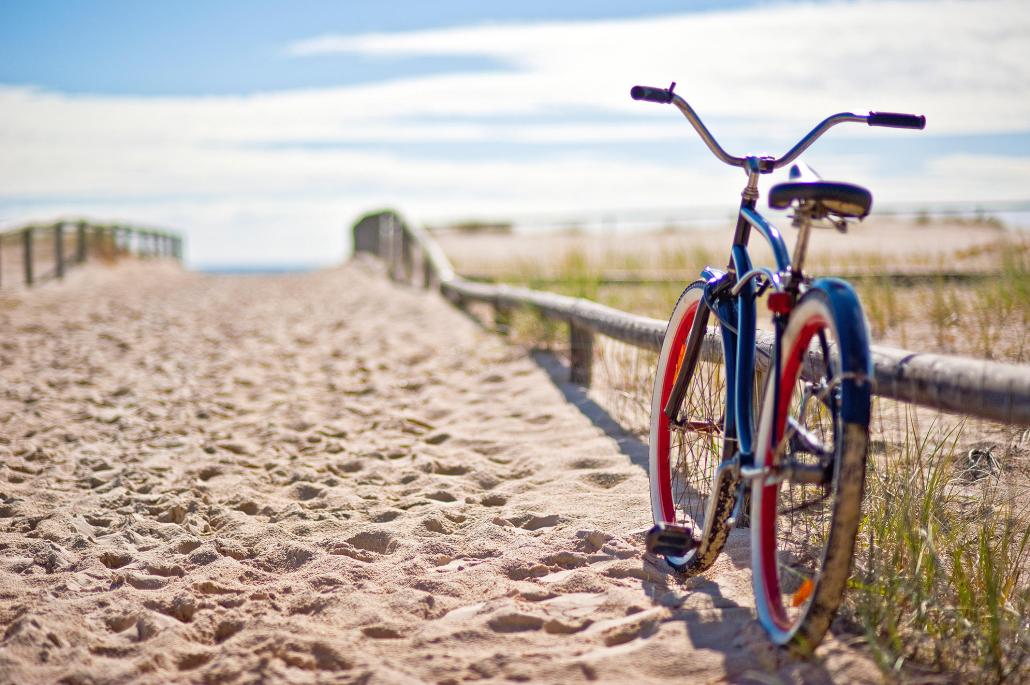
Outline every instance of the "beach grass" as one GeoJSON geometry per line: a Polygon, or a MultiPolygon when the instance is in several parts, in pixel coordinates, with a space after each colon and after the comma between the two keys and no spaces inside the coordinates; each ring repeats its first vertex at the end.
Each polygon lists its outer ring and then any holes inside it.
{"type": "MultiPolygon", "coordinates": [[[[1028,428],[993,425],[877,399],[874,406],[873,439],[854,571],[835,628],[865,640],[887,678],[903,680],[916,669],[932,669],[977,682],[1018,682],[1030,676],[1030,436],[1028,428]]],[[[954,255],[953,263],[929,264],[940,268],[972,260],[994,269],[999,276],[972,282],[939,281],[902,288],[887,278],[868,277],[857,284],[874,340],[914,349],[1025,363],[1030,355],[1030,255],[1027,238],[1002,232],[991,245],[954,255]]],[[[590,259],[585,251],[573,249],[545,267],[524,262],[498,279],[594,300],[634,313],[666,318],[685,283],[654,283],[643,286],[606,283],[604,275],[618,269],[642,272],[647,268],[630,253],[590,259]]],[[[608,411],[629,429],[646,435],[655,354],[604,340],[595,349],[595,379],[608,411]]],[[[527,313],[512,328],[513,339],[527,345],[546,344],[560,351],[564,345],[562,326],[527,313]]],[[[652,269],[696,274],[704,264],[720,264],[707,250],[686,248],[667,253],[652,269]]],[[[881,255],[856,255],[853,261],[872,271],[885,266],[881,255]]]]}

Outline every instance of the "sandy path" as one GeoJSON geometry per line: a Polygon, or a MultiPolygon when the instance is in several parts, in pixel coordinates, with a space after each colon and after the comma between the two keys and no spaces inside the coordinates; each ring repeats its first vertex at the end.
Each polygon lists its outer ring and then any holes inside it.
{"type": "Polygon", "coordinates": [[[0,682],[285,682],[454,683],[473,680],[551,682],[776,682],[761,674],[776,671],[787,682],[878,680],[869,660],[831,640],[815,662],[799,663],[769,646],[753,618],[744,540],[706,576],[681,585],[641,554],[641,532],[649,523],[646,476],[638,464],[644,446],[615,429],[579,390],[554,381],[555,363],[504,345],[433,295],[389,284],[370,264],[297,277],[217,278],[135,266],[80,271],[67,283],[0,299],[0,631],[0,682]]]}

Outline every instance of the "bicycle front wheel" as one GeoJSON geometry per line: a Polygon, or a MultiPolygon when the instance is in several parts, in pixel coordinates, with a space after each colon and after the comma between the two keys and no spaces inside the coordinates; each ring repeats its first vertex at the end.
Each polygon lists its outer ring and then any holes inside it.
{"type": "Polygon", "coordinates": [[[791,314],[780,344],[779,379],[772,370],[759,426],[755,465],[768,470],[766,475],[752,485],[752,535],[753,581],[759,619],[774,641],[810,653],[822,639],[842,598],[849,572],[860,515],[868,437],[870,393],[868,339],[858,301],[849,287],[838,281],[826,289],[816,288],[803,295],[791,314]]]}
{"type": "Polygon", "coordinates": [[[686,288],[680,297],[668,325],[657,367],[652,399],[649,450],[649,467],[651,502],[654,522],[682,525],[693,530],[696,546],[683,556],[666,556],[667,561],[678,571],[692,575],[707,569],[722,550],[729,531],[728,522],[735,502],[737,479],[730,471],[719,473],[718,468],[732,442],[725,439],[726,398],[726,370],[719,327],[710,330],[688,385],[688,389],[675,426],[663,412],[685,356],[687,338],[695,317],[706,315],[702,301],[704,281],[697,281],[686,288]],[[718,339],[711,339],[713,330],[718,339]]]}

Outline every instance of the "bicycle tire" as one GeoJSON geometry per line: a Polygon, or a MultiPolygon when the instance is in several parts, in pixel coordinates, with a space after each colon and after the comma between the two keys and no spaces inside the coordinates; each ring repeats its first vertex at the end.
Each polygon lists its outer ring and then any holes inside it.
{"type": "Polygon", "coordinates": [[[752,568],[757,614],[773,642],[809,655],[822,640],[841,601],[851,566],[855,538],[860,520],[868,439],[870,393],[868,336],[857,298],[849,287],[839,282],[829,289],[815,288],[806,293],[794,308],[781,339],[779,398],[776,394],[774,372],[770,374],[767,398],[761,413],[755,463],[760,467],[794,464],[807,465],[830,473],[829,482],[817,484],[782,476],[752,483],[752,568]]]}
{"type": "Polygon", "coordinates": [[[696,547],[681,557],[666,556],[666,560],[676,571],[693,576],[709,568],[723,548],[730,529],[729,520],[733,510],[739,480],[735,474],[717,469],[736,442],[725,439],[726,395],[726,371],[719,326],[714,327],[720,340],[706,343],[688,384],[688,389],[681,415],[694,428],[682,431],[673,428],[663,410],[674,384],[693,320],[700,308],[705,282],[697,281],[688,286],[679,297],[669,322],[658,361],[652,397],[649,448],[649,469],[652,515],[655,523],[672,523],[691,527],[695,532],[696,547]]]}

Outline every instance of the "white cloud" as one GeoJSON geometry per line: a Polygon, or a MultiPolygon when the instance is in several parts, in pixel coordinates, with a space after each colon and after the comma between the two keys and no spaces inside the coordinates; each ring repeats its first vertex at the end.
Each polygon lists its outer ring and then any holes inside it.
{"type": "MultiPolygon", "coordinates": [[[[29,88],[0,88],[0,193],[5,223],[53,212],[89,212],[182,227],[191,232],[193,258],[207,262],[240,258],[231,243],[244,242],[248,261],[278,257],[292,261],[325,260],[326,245],[341,246],[342,225],[370,207],[391,204],[419,217],[540,211],[607,211],[615,208],[731,204],[739,190],[740,172],[719,167],[672,109],[629,100],[628,86],[640,82],[662,85],[674,79],[731,152],[739,153],[742,140],[769,140],[766,152],[779,153],[819,118],[834,111],[876,108],[927,113],[929,130],[905,135],[1030,131],[1030,60],[1025,46],[1030,30],[1030,4],[995,0],[989,2],[867,2],[827,5],[795,5],[645,19],[465,27],[395,34],[314,38],[289,47],[293,55],[349,53],[371,56],[477,55],[505,63],[504,70],[429,76],[345,87],[216,97],[157,97],[68,95],[29,88]],[[458,142],[526,144],[518,159],[463,157],[458,142]],[[609,142],[640,143],[635,157],[563,152],[560,143],[601,146],[609,142]],[[421,143],[419,155],[406,146],[421,143]]],[[[1030,178],[1025,159],[974,156],[936,160],[922,176],[876,177],[877,159],[867,155],[834,160],[834,172],[871,185],[879,200],[1022,198],[1030,178]]],[[[881,136],[885,133],[856,126],[837,128],[832,135],[881,136]]]]}
{"type": "Polygon", "coordinates": [[[1030,5],[1020,0],[936,1],[866,2],[769,6],[742,10],[640,19],[489,26],[354,36],[323,36],[295,43],[288,49],[292,55],[357,54],[369,56],[477,55],[515,66],[513,71],[473,75],[450,82],[435,82],[440,96],[427,100],[404,98],[390,105],[418,112],[521,111],[590,106],[637,112],[646,106],[628,101],[627,87],[639,81],[661,86],[678,79],[681,91],[704,113],[766,124],[776,120],[806,122],[842,108],[913,110],[930,112],[931,132],[982,132],[986,130],[1026,130],[1030,124],[1030,62],[1026,39],[1030,32],[1030,5]]]}

